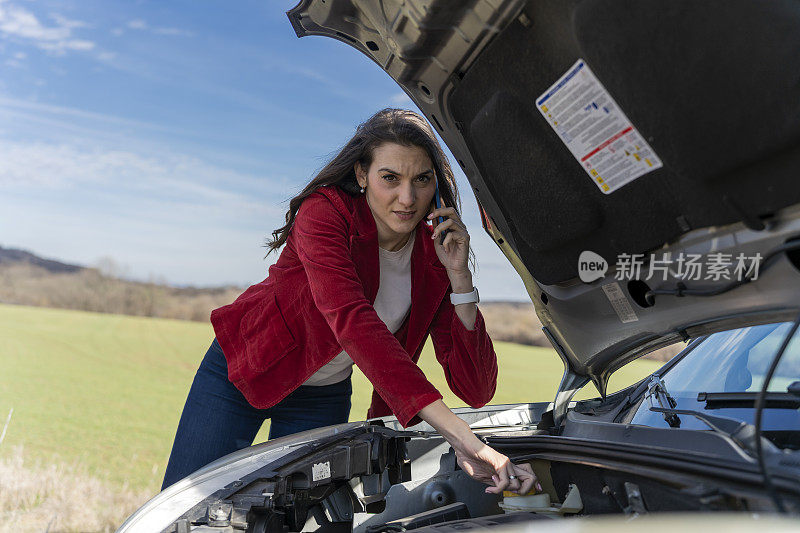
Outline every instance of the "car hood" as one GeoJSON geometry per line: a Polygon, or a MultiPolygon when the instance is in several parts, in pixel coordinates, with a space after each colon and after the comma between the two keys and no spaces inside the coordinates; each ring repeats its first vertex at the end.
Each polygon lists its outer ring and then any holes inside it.
{"type": "Polygon", "coordinates": [[[468,178],[480,206],[484,227],[521,276],[546,332],[565,364],[557,405],[591,379],[603,395],[609,375],[622,365],[658,347],[721,329],[786,319],[796,312],[800,296],[797,252],[785,252],[800,235],[800,69],[800,5],[795,0],[753,4],[750,0],[617,2],[592,0],[493,1],[304,0],[287,13],[298,36],[321,35],[340,40],[368,56],[403,88],[440,134],[468,178]],[[703,265],[699,278],[681,262],[692,255],[703,265]],[[751,280],[732,288],[737,277],[751,280]],[[727,280],[719,265],[727,262],[727,280]]]}

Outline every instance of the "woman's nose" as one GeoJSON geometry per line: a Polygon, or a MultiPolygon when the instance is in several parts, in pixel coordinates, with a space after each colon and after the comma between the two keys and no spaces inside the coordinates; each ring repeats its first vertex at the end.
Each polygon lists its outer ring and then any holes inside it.
{"type": "Polygon", "coordinates": [[[407,184],[402,186],[399,195],[398,200],[401,205],[406,206],[411,206],[415,203],[416,197],[416,192],[412,184],[407,184]]]}

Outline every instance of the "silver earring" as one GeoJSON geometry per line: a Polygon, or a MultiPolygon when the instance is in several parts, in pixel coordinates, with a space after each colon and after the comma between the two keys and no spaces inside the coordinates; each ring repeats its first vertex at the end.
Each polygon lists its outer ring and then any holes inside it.
{"type": "Polygon", "coordinates": [[[366,188],[362,187],[361,186],[360,191],[362,194],[365,193],[365,189],[366,188]]]}

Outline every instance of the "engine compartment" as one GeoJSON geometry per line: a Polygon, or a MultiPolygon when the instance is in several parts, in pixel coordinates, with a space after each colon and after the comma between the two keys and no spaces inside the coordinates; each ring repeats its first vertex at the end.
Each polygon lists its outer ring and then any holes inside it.
{"type": "MultiPolygon", "coordinates": [[[[614,424],[628,431],[628,443],[580,437],[582,423],[587,436],[596,422],[573,417],[569,436],[531,427],[524,429],[510,427],[476,430],[486,442],[516,463],[529,463],[542,484],[544,495],[486,494],[483,486],[458,468],[452,447],[436,433],[423,431],[397,431],[379,426],[366,426],[351,436],[285,457],[226,487],[188,512],[164,531],[249,532],[385,533],[390,531],[476,529],[535,520],[571,519],[602,515],[616,515],[634,518],[651,513],[720,511],[753,513],[774,512],[774,503],[764,489],[757,467],[735,453],[713,455],[651,445],[646,451],[636,442],[641,439],[652,441],[654,429],[614,424]]],[[[800,512],[800,465],[787,453],[784,474],[773,479],[792,512],[800,512]]],[[[691,441],[699,431],[692,431],[680,436],[691,441]]]]}

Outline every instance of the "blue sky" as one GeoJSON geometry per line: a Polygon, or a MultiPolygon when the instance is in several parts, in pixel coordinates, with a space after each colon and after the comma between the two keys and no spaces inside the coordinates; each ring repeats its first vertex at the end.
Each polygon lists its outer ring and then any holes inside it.
{"type": "MultiPolygon", "coordinates": [[[[382,107],[393,106],[417,109],[397,85],[371,61],[343,43],[320,37],[297,39],[284,13],[295,1],[98,1],[0,0],[0,246],[24,248],[44,256],[93,266],[102,257],[112,257],[130,278],[155,278],[182,285],[250,284],[262,280],[275,255],[264,258],[263,239],[282,222],[287,201],[352,134],[356,125],[382,107]]],[[[464,198],[464,215],[478,259],[476,282],[484,299],[527,299],[520,279],[480,226],[476,204],[465,178],[455,165],[464,198]]]]}

